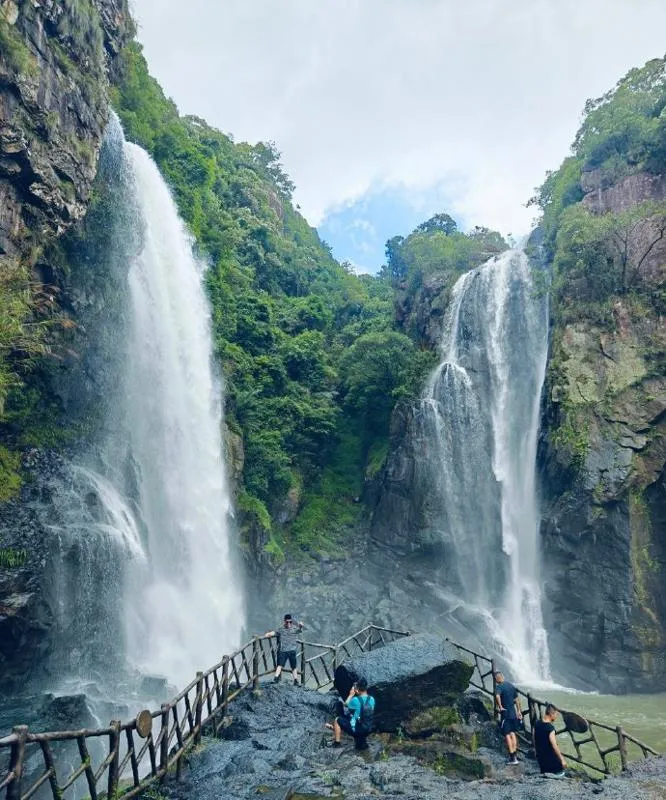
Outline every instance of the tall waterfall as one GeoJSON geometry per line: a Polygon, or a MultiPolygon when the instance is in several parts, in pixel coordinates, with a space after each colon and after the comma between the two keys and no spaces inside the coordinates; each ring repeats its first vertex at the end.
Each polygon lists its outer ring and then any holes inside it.
{"type": "MultiPolygon", "coordinates": [[[[193,255],[191,241],[158,168],[144,150],[125,141],[118,121],[113,119],[107,137],[101,170],[106,170],[109,217],[104,226],[106,272],[115,272],[115,316],[104,308],[99,314],[106,317],[90,335],[100,340],[93,378],[103,383],[102,435],[96,449],[78,460],[68,502],[63,500],[57,534],[76,555],[74,568],[63,559],[63,617],[79,619],[76,633],[84,648],[95,649],[105,642],[104,660],[120,653],[125,664],[182,686],[237,645],[244,620],[239,583],[230,546],[230,497],[223,458],[221,390],[213,369],[210,314],[203,286],[203,267],[193,255]]],[[[88,657],[88,675],[101,675],[105,669],[98,659],[91,670],[88,657]]]]}
{"type": "Polygon", "coordinates": [[[540,403],[547,357],[547,300],[534,291],[528,260],[522,251],[511,250],[464,275],[456,282],[445,326],[441,362],[431,377],[423,399],[422,434],[429,445],[426,458],[435,494],[431,501],[438,510],[447,563],[446,581],[464,602],[478,611],[488,621],[489,628],[522,680],[543,680],[549,677],[548,645],[541,612],[538,539],[539,515],[535,482],[535,469],[540,403]]]}

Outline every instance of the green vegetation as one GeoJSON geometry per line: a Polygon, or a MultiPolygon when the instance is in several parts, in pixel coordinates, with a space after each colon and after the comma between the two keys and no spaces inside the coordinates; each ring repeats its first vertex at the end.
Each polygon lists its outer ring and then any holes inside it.
{"type": "Polygon", "coordinates": [[[387,264],[384,271],[395,282],[406,281],[411,288],[416,288],[428,276],[433,274],[444,275],[454,279],[464,272],[482,263],[492,256],[507,249],[507,244],[497,232],[477,227],[468,235],[457,230],[457,223],[447,214],[438,214],[419,226],[407,237],[396,236],[388,241],[386,246],[387,264]]]}
{"type": "Polygon", "coordinates": [[[405,275],[417,283],[421,276],[439,273],[454,277],[485,259],[488,251],[506,247],[499,235],[479,229],[469,236],[459,233],[448,215],[435,216],[408,237],[388,243],[389,264],[378,278],[359,276],[333,259],[329,249],[291,204],[292,183],[282,170],[275,145],[237,143],[196,117],[182,117],[149,74],[139,46],[133,43],[124,53],[123,77],[114,92],[114,104],[128,137],[150,151],[171,187],[180,210],[209,266],[206,279],[211,301],[215,350],[226,377],[227,415],[230,426],[242,434],[245,453],[239,508],[270,536],[269,552],[279,555],[285,545],[306,551],[338,547],[361,516],[364,475],[375,475],[386,458],[389,421],[395,404],[418,393],[435,358],[431,352],[419,350],[410,337],[395,329],[392,285],[398,277],[395,259],[406,261],[405,275]],[[288,496],[295,496],[301,510],[296,519],[280,528],[274,523],[288,496]]]}
{"type": "Polygon", "coordinates": [[[585,174],[595,172],[594,185],[603,189],[634,173],[663,173],[666,162],[666,58],[650,60],[643,68],[633,69],[606,95],[586,103],[585,116],[574,142],[572,155],[565,160],[557,171],[550,173],[531,202],[541,208],[546,250],[555,267],[554,294],[559,306],[580,302],[595,302],[620,294],[635,292],[652,293],[659,280],[648,272],[649,255],[666,234],[666,208],[664,204],[641,203],[621,213],[594,214],[581,204],[584,195],[582,182],[585,174]]]}
{"type": "Polygon", "coordinates": [[[26,45],[21,35],[14,25],[10,25],[1,9],[0,12],[0,69],[4,60],[10,71],[22,75],[33,75],[37,69],[36,60],[26,45]]]}
{"type": "Polygon", "coordinates": [[[20,567],[24,565],[27,559],[27,551],[23,550],[18,550],[11,548],[0,548],[0,568],[9,569],[20,567]]]}

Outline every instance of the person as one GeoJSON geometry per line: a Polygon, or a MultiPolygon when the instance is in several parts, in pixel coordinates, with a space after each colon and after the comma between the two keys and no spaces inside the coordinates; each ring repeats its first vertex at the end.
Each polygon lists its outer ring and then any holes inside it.
{"type": "Polygon", "coordinates": [[[565,777],[566,761],[562,755],[557,742],[554,724],[559,712],[552,704],[547,703],[543,719],[535,721],[533,732],[533,743],[538,763],[542,774],[560,778],[565,777]]]}
{"type": "Polygon", "coordinates": [[[514,765],[519,763],[517,755],[518,747],[517,731],[521,729],[522,713],[518,692],[513,684],[505,680],[501,672],[495,672],[496,690],[495,701],[500,714],[500,727],[507,746],[509,758],[509,764],[514,765]]]}
{"type": "Polygon", "coordinates": [[[265,633],[265,637],[278,636],[278,645],[277,664],[274,679],[275,684],[280,682],[283,669],[288,661],[292,672],[293,680],[295,686],[299,685],[297,665],[297,657],[298,637],[300,633],[305,627],[303,622],[295,620],[290,613],[284,615],[283,623],[278,629],[265,633]]]}
{"type": "Polygon", "coordinates": [[[354,738],[356,749],[367,749],[367,737],[372,731],[373,718],[375,706],[375,699],[367,692],[368,686],[366,679],[360,678],[352,687],[344,704],[347,713],[336,717],[332,725],[326,726],[333,729],[334,735],[333,747],[341,747],[341,737],[343,731],[354,738]]]}

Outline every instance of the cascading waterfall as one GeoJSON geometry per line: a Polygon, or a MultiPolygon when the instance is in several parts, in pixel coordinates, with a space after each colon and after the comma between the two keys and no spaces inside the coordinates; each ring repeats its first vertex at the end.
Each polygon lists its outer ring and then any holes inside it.
{"type": "Polygon", "coordinates": [[[462,276],[455,285],[445,327],[442,361],[431,377],[423,399],[422,434],[429,446],[426,454],[447,564],[446,580],[462,600],[487,620],[490,634],[498,640],[522,681],[549,680],[548,644],[541,613],[538,538],[539,517],[535,480],[535,469],[540,403],[547,358],[547,299],[535,293],[527,256],[521,251],[511,250],[462,276]]]}
{"type": "MultiPolygon", "coordinates": [[[[105,255],[120,295],[117,308],[94,333],[101,342],[93,375],[105,370],[102,433],[97,446],[75,467],[69,500],[60,500],[61,517],[55,527],[58,537],[67,541],[67,553],[85,553],[64,569],[60,580],[64,620],[80,618],[75,635],[87,650],[102,648],[103,657],[82,677],[104,677],[103,659],[119,651],[125,664],[146,673],[162,675],[180,687],[237,645],[244,619],[240,588],[229,540],[231,506],[223,459],[221,391],[212,366],[212,341],[210,315],[203,287],[203,268],[193,255],[192,243],[159,170],[144,150],[125,141],[118,120],[111,120],[104,157],[112,199],[105,234],[108,240],[105,255]]],[[[69,673],[77,668],[70,658],[69,673]]]]}
{"type": "Polygon", "coordinates": [[[138,502],[144,526],[149,569],[135,559],[127,585],[138,592],[129,606],[128,654],[144,668],[158,670],[183,681],[191,679],[193,666],[200,668],[213,663],[238,642],[243,617],[231,560],[228,524],[231,506],[223,459],[221,396],[213,374],[210,315],[202,284],[203,268],[193,257],[191,243],[171,195],[154,162],[140,147],[124,144],[129,190],[135,193],[144,246],[130,267],[129,282],[132,314],[126,394],[130,449],[138,472],[138,502]]]}

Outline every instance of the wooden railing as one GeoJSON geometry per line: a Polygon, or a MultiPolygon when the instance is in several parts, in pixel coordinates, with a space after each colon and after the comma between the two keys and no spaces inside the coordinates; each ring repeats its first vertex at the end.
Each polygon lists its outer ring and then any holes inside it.
{"type": "MultiPolygon", "coordinates": [[[[570,712],[555,706],[561,714],[555,734],[567,736],[566,744],[560,743],[560,749],[566,760],[574,762],[585,768],[604,775],[609,775],[620,770],[626,770],[630,761],[645,758],[651,755],[660,755],[655,750],[629,734],[620,726],[613,727],[584,717],[588,731],[578,734],[566,725],[566,715],[570,712]]],[[[494,660],[468,649],[454,642],[450,643],[473,660],[475,666],[470,684],[491,697],[495,716],[497,716],[495,701],[496,689],[494,660]]],[[[547,703],[519,689],[518,690],[523,710],[524,731],[517,735],[527,747],[532,747],[532,731],[535,721],[541,718],[547,703]]]]}
{"type": "MultiPolygon", "coordinates": [[[[128,722],[113,721],[103,729],[33,733],[25,726],[16,726],[10,735],[0,739],[0,800],[25,800],[43,796],[58,800],[69,795],[99,800],[135,797],[173,770],[178,779],[186,752],[199,743],[204,732],[217,734],[224,725],[230,703],[245,690],[258,688],[261,679],[274,673],[277,662],[276,638],[255,636],[250,642],[206,671],[197,673],[196,678],[174,698],[156,710],[145,710],[128,722]]],[[[588,719],[586,734],[576,734],[564,725],[556,733],[568,735],[575,752],[563,752],[566,758],[588,768],[607,775],[615,770],[612,757],[616,753],[620,768],[625,770],[630,760],[659,754],[623,730],[588,719]]],[[[337,665],[350,658],[409,635],[405,632],[370,625],[335,646],[302,641],[300,645],[300,679],[302,684],[318,689],[331,687],[337,665]]],[[[495,661],[451,642],[475,667],[469,684],[495,699],[495,661]]],[[[522,741],[530,747],[533,724],[545,708],[545,702],[519,690],[526,706],[524,710],[525,732],[520,734],[522,741]]]]}
{"type": "MultiPolygon", "coordinates": [[[[131,798],[143,792],[153,783],[164,780],[172,769],[179,778],[184,754],[199,743],[204,732],[217,734],[223,726],[230,703],[245,690],[258,687],[262,678],[273,674],[277,663],[276,638],[255,636],[250,642],[206,671],[197,673],[196,678],[174,698],[157,710],[145,710],[128,722],[113,721],[104,729],[33,733],[24,725],[15,727],[10,735],[0,739],[0,800],[23,800],[44,796],[59,800],[67,796],[87,796],[92,800],[131,798]],[[28,772],[31,776],[29,786],[26,776],[28,772]]],[[[409,634],[371,625],[335,646],[306,642],[300,642],[300,679],[302,684],[320,689],[331,685],[337,664],[354,655],[383,645],[409,634]]]]}

